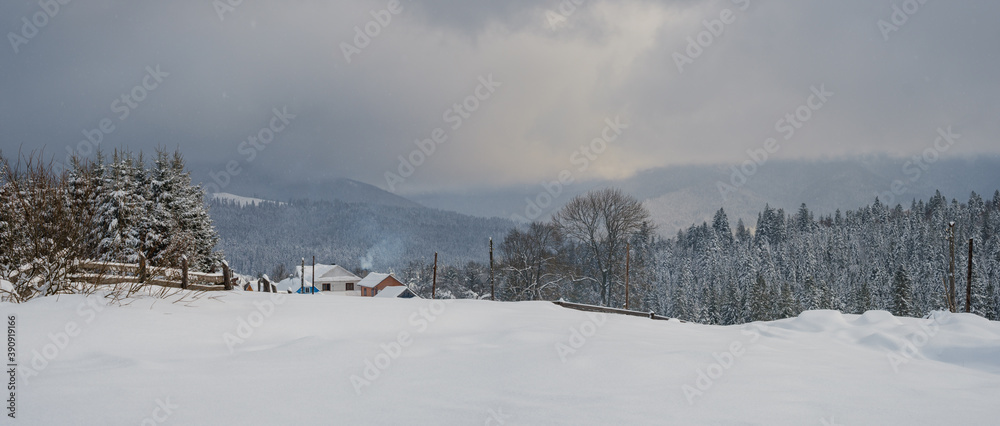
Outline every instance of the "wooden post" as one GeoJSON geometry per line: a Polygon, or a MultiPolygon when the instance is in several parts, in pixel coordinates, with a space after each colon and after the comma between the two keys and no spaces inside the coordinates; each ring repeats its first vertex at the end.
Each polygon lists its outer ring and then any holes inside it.
{"type": "Polygon", "coordinates": [[[146,263],[146,259],[143,253],[141,251],[139,254],[139,272],[138,270],[139,282],[141,283],[145,282],[147,277],[146,263]]]}
{"type": "Polygon", "coordinates": [[[222,260],[222,264],[224,284],[224,289],[228,291],[233,289],[232,282],[232,272],[226,260],[222,260]]]}
{"type": "Polygon", "coordinates": [[[433,273],[432,284],[432,299],[435,299],[436,295],[436,284],[437,268],[437,264],[438,254],[439,253],[435,252],[434,259],[433,273]]]}
{"type": "Polygon", "coordinates": [[[316,287],[315,286],[316,282],[315,281],[315,263],[316,265],[315,259],[315,255],[313,255],[312,258],[312,272],[311,270],[312,278],[312,286],[316,287]]]}
{"type": "Polygon", "coordinates": [[[181,255],[182,267],[182,274],[181,289],[187,289],[188,285],[188,259],[186,255],[181,255]]]}
{"type": "Polygon", "coordinates": [[[302,294],[305,294],[304,285],[304,256],[301,260],[301,265],[300,274],[301,282],[300,286],[301,290],[300,290],[302,294]]]}
{"type": "Polygon", "coordinates": [[[965,312],[967,313],[971,313],[972,281],[973,253],[973,241],[970,237],[969,242],[968,267],[967,272],[967,284],[965,312]]]}
{"type": "Polygon", "coordinates": [[[626,248],[626,265],[625,288],[625,309],[628,310],[629,308],[629,286],[630,264],[630,245],[631,244],[627,243],[626,248]]]}
{"type": "Polygon", "coordinates": [[[490,266],[489,276],[491,288],[491,300],[495,300],[494,268],[493,243],[492,237],[489,240],[489,268],[490,266]]]}
{"type": "Polygon", "coordinates": [[[955,222],[949,222],[949,250],[950,254],[949,273],[949,291],[950,311],[953,313],[957,312],[956,290],[955,285],[955,256],[954,233],[954,228],[955,222]]]}

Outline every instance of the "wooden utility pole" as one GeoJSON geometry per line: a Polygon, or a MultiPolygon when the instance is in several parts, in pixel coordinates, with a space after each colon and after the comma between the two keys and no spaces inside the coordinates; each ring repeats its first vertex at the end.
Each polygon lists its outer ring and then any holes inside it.
{"type": "Polygon", "coordinates": [[[967,275],[967,284],[965,312],[967,313],[971,313],[972,282],[973,253],[973,239],[969,238],[969,243],[968,264],[967,275]]]}
{"type": "Polygon", "coordinates": [[[629,308],[629,286],[630,264],[630,245],[631,244],[627,243],[626,248],[626,265],[625,288],[625,309],[628,310],[629,308]]]}
{"type": "Polygon", "coordinates": [[[950,254],[949,273],[949,291],[950,311],[953,313],[957,312],[957,305],[955,281],[955,255],[954,232],[955,221],[951,221],[949,224],[949,250],[950,254]]]}
{"type": "Polygon", "coordinates": [[[315,263],[316,265],[315,259],[315,255],[313,255],[312,258],[312,272],[311,270],[312,276],[312,285],[315,286],[315,263]]]}
{"type": "Polygon", "coordinates": [[[437,266],[438,254],[439,253],[435,252],[434,259],[433,273],[432,282],[432,299],[436,299],[436,286],[437,266]]]}
{"type": "Polygon", "coordinates": [[[304,256],[301,260],[301,267],[300,272],[301,270],[300,276],[301,280],[300,289],[301,294],[305,294],[304,285],[304,256]]]}
{"type": "Polygon", "coordinates": [[[489,240],[489,268],[490,266],[489,276],[491,288],[491,300],[495,300],[494,268],[493,243],[492,237],[489,240]]]}

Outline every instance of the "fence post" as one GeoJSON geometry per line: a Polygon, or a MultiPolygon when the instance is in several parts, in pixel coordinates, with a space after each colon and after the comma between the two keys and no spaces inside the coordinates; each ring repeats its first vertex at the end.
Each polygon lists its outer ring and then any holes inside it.
{"type": "Polygon", "coordinates": [[[138,274],[140,283],[144,283],[147,277],[146,274],[146,258],[143,253],[139,252],[139,269],[138,274]]]}
{"type": "Polygon", "coordinates": [[[222,264],[224,283],[224,290],[233,290],[232,281],[232,272],[226,260],[222,260],[222,264]]]}
{"type": "Polygon", "coordinates": [[[188,285],[188,259],[186,255],[182,255],[181,259],[182,263],[182,274],[181,289],[187,289],[188,285]]]}

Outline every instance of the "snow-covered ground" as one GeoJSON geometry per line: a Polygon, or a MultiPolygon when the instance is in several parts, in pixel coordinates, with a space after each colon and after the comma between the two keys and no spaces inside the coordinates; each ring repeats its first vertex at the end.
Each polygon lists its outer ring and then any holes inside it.
{"type": "Polygon", "coordinates": [[[514,303],[334,297],[233,292],[213,300],[203,299],[190,304],[144,298],[125,306],[105,306],[103,298],[74,296],[36,300],[20,305],[0,304],[0,314],[16,316],[17,364],[17,425],[220,424],[429,424],[617,424],[910,425],[919,424],[996,424],[1000,419],[1000,326],[972,315],[939,313],[932,319],[895,318],[883,311],[850,316],[830,311],[811,311],[789,320],[725,327],[578,312],[542,302],[514,303]]]}

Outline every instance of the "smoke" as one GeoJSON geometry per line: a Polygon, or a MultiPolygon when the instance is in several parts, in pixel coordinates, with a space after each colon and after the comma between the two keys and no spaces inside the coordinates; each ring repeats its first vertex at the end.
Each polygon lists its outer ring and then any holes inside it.
{"type": "Polygon", "coordinates": [[[362,268],[368,270],[375,270],[396,264],[406,251],[402,240],[397,237],[387,237],[368,249],[367,253],[358,259],[362,268]]]}

